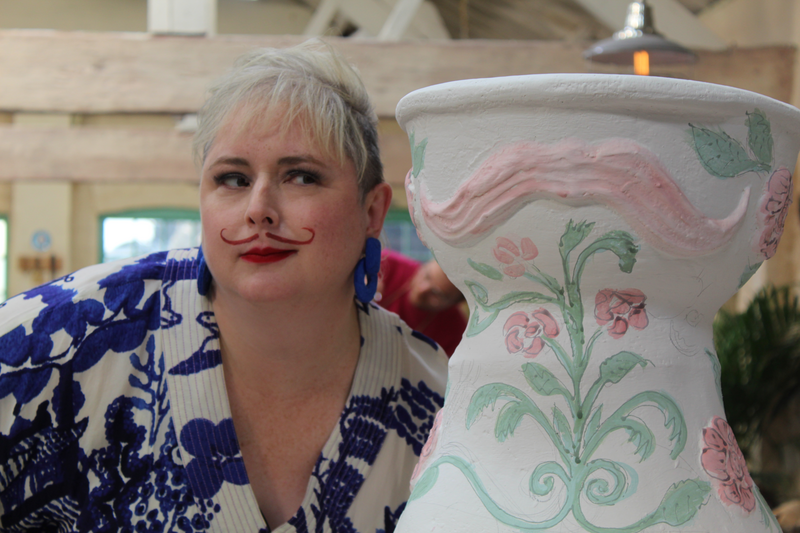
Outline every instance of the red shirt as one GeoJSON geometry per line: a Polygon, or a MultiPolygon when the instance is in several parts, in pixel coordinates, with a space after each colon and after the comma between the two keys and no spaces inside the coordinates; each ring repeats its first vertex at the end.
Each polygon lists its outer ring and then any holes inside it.
{"type": "Polygon", "coordinates": [[[425,310],[414,306],[408,299],[409,288],[412,278],[420,267],[421,263],[393,251],[385,251],[382,255],[380,274],[383,286],[381,300],[374,302],[382,307],[397,314],[413,329],[431,338],[440,345],[448,356],[452,354],[460,342],[468,321],[457,305],[438,312],[425,310]]]}

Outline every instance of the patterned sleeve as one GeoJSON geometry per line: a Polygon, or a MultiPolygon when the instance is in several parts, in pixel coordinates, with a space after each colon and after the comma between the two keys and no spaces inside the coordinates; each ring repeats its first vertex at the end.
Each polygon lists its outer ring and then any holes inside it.
{"type": "MultiPolygon", "coordinates": [[[[163,257],[159,254],[138,260],[88,268],[9,299],[0,309],[0,507],[1,531],[37,531],[87,520],[94,521],[77,530],[100,530],[102,510],[86,508],[103,500],[98,490],[114,491],[123,480],[108,463],[119,459],[120,451],[115,454],[108,435],[125,435],[125,416],[108,418],[109,413],[123,413],[125,401],[158,403],[159,398],[146,394],[127,396],[125,391],[144,387],[155,361],[153,332],[159,328],[159,288],[163,257]]],[[[128,444],[143,436],[127,435],[128,444]]]]}

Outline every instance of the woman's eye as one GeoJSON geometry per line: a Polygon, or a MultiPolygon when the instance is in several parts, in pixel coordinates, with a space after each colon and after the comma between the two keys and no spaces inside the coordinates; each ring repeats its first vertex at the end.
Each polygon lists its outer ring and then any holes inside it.
{"type": "Polygon", "coordinates": [[[292,173],[289,180],[296,184],[303,185],[310,185],[320,182],[319,178],[315,174],[303,171],[304,172],[300,172],[292,173]]]}
{"type": "Polygon", "coordinates": [[[217,182],[221,185],[233,188],[240,188],[249,186],[249,181],[247,177],[241,174],[225,174],[217,178],[217,182]]]}

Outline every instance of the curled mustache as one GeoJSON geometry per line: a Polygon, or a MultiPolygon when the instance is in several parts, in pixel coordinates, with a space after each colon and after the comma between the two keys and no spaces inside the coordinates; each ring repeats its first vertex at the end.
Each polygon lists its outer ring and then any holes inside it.
{"type": "MultiPolygon", "coordinates": [[[[266,233],[266,237],[282,243],[294,245],[304,245],[309,244],[314,240],[315,232],[312,228],[304,227],[303,229],[308,231],[312,234],[308,240],[302,241],[290,239],[268,232],[266,233]]],[[[258,238],[258,234],[257,233],[247,238],[239,240],[228,240],[223,234],[226,228],[223,228],[220,232],[221,239],[226,243],[230,245],[238,245],[250,243],[258,238]]]]}

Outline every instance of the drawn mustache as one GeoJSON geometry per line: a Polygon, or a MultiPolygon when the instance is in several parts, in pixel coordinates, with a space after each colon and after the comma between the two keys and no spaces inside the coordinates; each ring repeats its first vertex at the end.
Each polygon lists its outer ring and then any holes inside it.
{"type": "MultiPolygon", "coordinates": [[[[304,227],[303,229],[308,231],[312,234],[308,240],[302,241],[290,239],[268,232],[266,233],[266,237],[282,243],[293,245],[304,245],[309,244],[314,240],[315,232],[312,228],[304,227]]],[[[223,228],[220,232],[221,239],[226,243],[230,245],[240,245],[249,243],[257,239],[259,235],[255,234],[247,238],[239,240],[228,240],[223,234],[226,228],[223,228]]]]}

